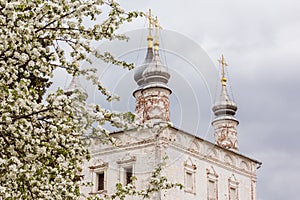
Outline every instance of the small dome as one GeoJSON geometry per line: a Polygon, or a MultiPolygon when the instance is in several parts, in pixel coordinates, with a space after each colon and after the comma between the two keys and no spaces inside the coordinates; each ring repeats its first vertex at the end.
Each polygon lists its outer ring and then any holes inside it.
{"type": "Polygon", "coordinates": [[[137,67],[134,72],[134,79],[137,83],[139,87],[140,86],[144,85],[143,73],[145,69],[146,69],[150,62],[151,64],[153,57],[153,51],[152,47],[148,47],[146,57],[143,64],[142,65],[137,67]]]}
{"type": "Polygon", "coordinates": [[[142,65],[137,67],[134,72],[134,80],[137,82],[138,86],[142,86],[144,83],[143,77],[143,73],[146,68],[149,64],[144,64],[142,65]]]}
{"type": "Polygon", "coordinates": [[[158,51],[156,50],[155,49],[153,61],[149,64],[149,66],[145,69],[143,73],[144,83],[147,84],[156,83],[160,83],[167,84],[170,77],[170,75],[166,66],[162,64],[160,60],[158,51]]]}
{"type": "Polygon", "coordinates": [[[234,116],[237,110],[237,105],[232,101],[227,93],[227,91],[226,86],[222,86],[221,94],[220,94],[219,98],[215,104],[214,105],[212,109],[216,117],[217,116],[234,116]]]}

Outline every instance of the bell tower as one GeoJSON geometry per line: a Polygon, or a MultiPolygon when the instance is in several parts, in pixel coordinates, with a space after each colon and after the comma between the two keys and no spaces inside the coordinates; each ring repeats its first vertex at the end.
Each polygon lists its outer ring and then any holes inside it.
{"type": "Polygon", "coordinates": [[[159,40],[158,31],[160,27],[157,18],[152,18],[151,14],[151,10],[149,10],[149,14],[147,17],[149,21],[149,34],[147,38],[148,44],[147,54],[143,64],[136,69],[134,76],[134,78],[137,83],[138,87],[133,94],[136,99],[136,122],[140,124],[149,123],[151,124],[161,122],[169,122],[170,118],[169,105],[169,96],[171,92],[167,85],[170,77],[167,66],[164,65],[161,61],[159,53],[159,40]],[[154,44],[152,48],[152,29],[153,25],[155,28],[155,35],[154,44]]]}
{"type": "Polygon", "coordinates": [[[223,54],[221,58],[222,59],[218,60],[222,68],[221,88],[221,92],[219,97],[213,106],[212,110],[214,111],[215,118],[212,122],[213,128],[214,126],[214,131],[215,143],[220,146],[227,149],[237,152],[238,150],[237,127],[239,123],[237,119],[235,118],[235,114],[237,110],[237,106],[230,98],[227,91],[227,80],[225,76],[225,67],[229,66],[225,61],[223,54]]]}

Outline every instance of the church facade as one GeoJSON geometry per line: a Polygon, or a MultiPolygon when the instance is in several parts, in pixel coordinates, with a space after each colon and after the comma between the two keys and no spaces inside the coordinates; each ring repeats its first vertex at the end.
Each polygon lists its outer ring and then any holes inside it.
{"type": "MultiPolygon", "coordinates": [[[[165,162],[162,171],[162,175],[167,177],[170,182],[183,184],[183,189],[174,188],[153,193],[151,199],[172,200],[176,199],[203,200],[256,200],[256,192],[257,170],[262,163],[239,153],[238,148],[237,129],[238,121],[235,117],[237,106],[230,98],[227,92],[225,74],[223,70],[221,81],[222,86],[220,95],[212,109],[215,115],[212,125],[214,129],[215,143],[210,142],[195,135],[176,128],[169,123],[170,116],[169,105],[169,97],[173,90],[167,86],[171,75],[168,71],[168,67],[160,61],[158,36],[153,39],[149,28],[148,47],[144,63],[135,69],[134,78],[137,84],[137,89],[132,93],[136,99],[136,123],[140,125],[135,129],[111,133],[111,137],[115,140],[115,146],[107,144],[94,140],[90,146],[91,160],[83,165],[83,182],[93,182],[92,186],[82,187],[83,194],[92,194],[103,196],[114,193],[116,183],[131,184],[131,176],[138,178],[133,184],[136,189],[144,189],[149,183],[152,172],[159,164],[165,162]]],[[[223,57],[220,61],[224,70],[225,62],[223,57]]],[[[133,197],[129,196],[128,199],[141,199],[138,197],[133,197]]]]}

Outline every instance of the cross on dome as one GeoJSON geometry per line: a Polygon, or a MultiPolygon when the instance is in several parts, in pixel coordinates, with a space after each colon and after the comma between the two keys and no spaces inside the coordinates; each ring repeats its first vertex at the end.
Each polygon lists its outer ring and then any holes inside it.
{"type": "Polygon", "coordinates": [[[222,53],[221,59],[218,60],[218,61],[222,66],[222,77],[221,81],[223,86],[226,86],[226,82],[227,80],[225,76],[225,67],[229,65],[225,62],[224,56],[222,53]]]}
{"type": "Polygon", "coordinates": [[[149,14],[145,13],[144,14],[148,21],[148,27],[149,31],[147,39],[148,41],[148,47],[152,47],[152,39],[153,41],[152,34],[152,27],[156,28],[155,29],[155,37],[154,46],[154,50],[158,50],[159,42],[159,36],[158,38],[159,33],[159,29],[163,29],[162,28],[159,24],[157,15],[154,19],[154,17],[152,17],[152,12],[150,8],[148,13],[149,14]]]}

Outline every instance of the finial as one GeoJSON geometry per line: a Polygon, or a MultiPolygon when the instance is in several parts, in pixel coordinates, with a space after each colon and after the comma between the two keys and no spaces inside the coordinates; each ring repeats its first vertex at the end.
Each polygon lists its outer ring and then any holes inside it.
{"type": "Polygon", "coordinates": [[[150,10],[149,8],[149,13],[147,14],[148,13],[143,13],[147,19],[149,24],[148,28],[149,30],[149,34],[147,39],[148,41],[148,47],[151,48],[152,48],[152,43],[153,39],[151,34],[152,30],[152,27],[155,27],[155,36],[154,47],[155,49],[153,50],[158,50],[159,43],[158,36],[158,29],[162,29],[163,28],[159,25],[157,16],[156,15],[155,20],[152,16],[151,8],[150,10]]]}
{"type": "Polygon", "coordinates": [[[154,18],[155,33],[154,49],[154,50],[158,51],[159,43],[159,37],[158,39],[159,35],[159,29],[163,29],[162,28],[159,24],[158,21],[158,17],[156,16],[155,20],[154,18]]]}
{"type": "MultiPolygon", "coordinates": [[[[147,15],[148,14],[145,15],[148,20],[148,24],[149,22],[148,26],[149,30],[151,30],[152,20],[153,20],[152,17],[152,12],[150,8],[149,10],[149,14],[147,15]]],[[[151,35],[151,34],[150,33],[150,35],[151,35]]]]}
{"type": "Polygon", "coordinates": [[[223,86],[226,86],[226,82],[227,80],[225,76],[225,67],[229,65],[225,62],[224,56],[222,53],[221,59],[218,60],[218,61],[222,66],[222,77],[221,82],[223,86]]]}
{"type": "Polygon", "coordinates": [[[153,44],[152,45],[153,40],[152,33],[152,28],[154,23],[154,19],[152,17],[152,12],[150,8],[148,14],[146,13],[144,13],[145,16],[148,21],[148,35],[147,39],[148,43],[148,48],[152,48],[153,44]]]}

